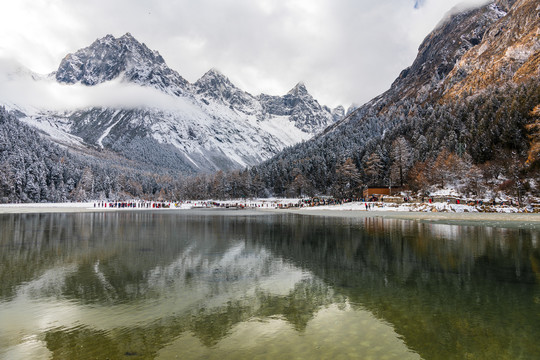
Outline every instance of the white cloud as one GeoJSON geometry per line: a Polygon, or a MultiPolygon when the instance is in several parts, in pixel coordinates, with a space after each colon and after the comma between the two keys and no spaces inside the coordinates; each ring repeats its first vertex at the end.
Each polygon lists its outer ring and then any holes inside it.
{"type": "Polygon", "coordinates": [[[36,109],[41,110],[67,111],[94,107],[125,108],[154,108],[174,111],[179,110],[194,113],[199,112],[194,104],[187,98],[171,96],[153,88],[140,86],[135,84],[122,82],[118,79],[94,86],[87,86],[79,84],[68,85],[56,82],[54,78],[38,77],[33,74],[23,71],[15,62],[0,60],[0,71],[10,70],[8,75],[0,76],[0,98],[6,105],[24,105],[26,110],[36,109]]]}
{"type": "Polygon", "coordinates": [[[170,67],[192,82],[211,68],[218,68],[237,85],[255,95],[259,93],[284,94],[299,81],[305,81],[309,91],[322,103],[329,105],[363,103],[387,89],[401,70],[411,64],[423,39],[459,0],[392,0],[382,1],[360,0],[294,0],[288,1],[266,0],[180,0],[172,2],[141,0],[2,0],[3,20],[0,24],[0,56],[13,58],[35,71],[43,73],[54,71],[66,53],[75,51],[110,33],[118,37],[129,31],[140,41],[162,54],[170,67]]]}

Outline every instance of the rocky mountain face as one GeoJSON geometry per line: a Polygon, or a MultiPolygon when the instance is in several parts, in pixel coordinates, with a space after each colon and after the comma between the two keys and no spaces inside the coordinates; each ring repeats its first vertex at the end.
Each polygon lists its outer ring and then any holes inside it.
{"type": "Polygon", "coordinates": [[[66,56],[61,62],[55,74],[57,82],[69,84],[80,83],[91,86],[119,78],[124,81],[132,82],[144,86],[151,86],[164,92],[179,95],[184,94],[191,85],[175,71],[169,68],[159,53],[148,49],[145,45],[138,42],[131,34],[128,33],[117,39],[110,35],[96,41],[88,47],[66,56]]]}
{"type": "Polygon", "coordinates": [[[262,94],[257,97],[263,108],[263,112],[266,117],[279,116],[285,116],[291,119],[302,128],[307,130],[312,133],[319,132],[333,122],[338,120],[344,116],[344,108],[340,106],[331,111],[328,107],[321,106],[309,93],[303,83],[299,83],[284,96],[273,96],[262,94]],[[334,119],[330,121],[326,118],[320,116],[321,113],[330,115],[334,119]]]}
{"type": "Polygon", "coordinates": [[[424,40],[419,48],[417,57],[411,66],[403,70],[387,92],[376,98],[378,100],[382,99],[386,102],[394,102],[400,99],[409,98],[421,102],[439,95],[444,88],[442,84],[445,79],[467,52],[481,43],[485,34],[491,26],[505,16],[509,9],[508,0],[491,3],[482,7],[465,10],[458,8],[452,9],[438,25],[424,40]]]}
{"type": "Polygon", "coordinates": [[[508,82],[517,83],[522,83],[535,76],[540,76],[540,5],[539,1],[517,0],[508,0],[495,3],[488,8],[498,10],[506,15],[487,29],[477,45],[461,57],[444,82],[444,89],[446,97],[455,97],[460,95],[464,92],[476,92],[492,85],[502,85],[508,82]]]}
{"type": "MultiPolygon", "coordinates": [[[[500,85],[510,81],[522,82],[533,77],[540,76],[539,64],[540,36],[540,6],[535,0],[495,0],[485,5],[471,9],[458,7],[452,9],[431,33],[427,36],[419,47],[418,54],[412,65],[402,71],[387,91],[347,115],[341,122],[347,122],[354,118],[362,117],[369,112],[387,111],[389,107],[405,100],[419,104],[437,101],[442,98],[450,99],[461,94],[464,90],[473,91],[480,90],[491,85],[500,85]]],[[[335,123],[327,132],[339,125],[335,123]]]]}
{"type": "MultiPolygon", "coordinates": [[[[194,83],[190,83],[168,66],[158,52],[151,50],[128,33],[118,38],[108,35],[87,47],[65,57],[54,74],[54,79],[60,84],[90,87],[114,82],[120,84],[155,90],[165,96],[167,105],[120,106],[104,106],[62,111],[27,111],[22,120],[49,135],[53,140],[76,149],[91,148],[110,151],[123,156],[132,161],[146,163],[160,168],[180,170],[187,173],[234,169],[257,164],[271,157],[286,147],[308,139],[344,115],[343,107],[332,110],[319,104],[308,92],[303,84],[299,84],[284,96],[260,95],[256,97],[238,88],[225,76],[215,69],[210,70],[194,83]]],[[[24,103],[19,107],[24,111],[24,103]]]]}

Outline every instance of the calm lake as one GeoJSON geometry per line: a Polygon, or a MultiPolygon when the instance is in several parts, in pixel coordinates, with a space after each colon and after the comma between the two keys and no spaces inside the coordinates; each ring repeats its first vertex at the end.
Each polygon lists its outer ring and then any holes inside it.
{"type": "Polygon", "coordinates": [[[540,355],[540,228],[445,224],[381,218],[334,218],[242,211],[194,211],[45,214],[0,214],[0,359],[317,359],[538,359],[540,355]]]}

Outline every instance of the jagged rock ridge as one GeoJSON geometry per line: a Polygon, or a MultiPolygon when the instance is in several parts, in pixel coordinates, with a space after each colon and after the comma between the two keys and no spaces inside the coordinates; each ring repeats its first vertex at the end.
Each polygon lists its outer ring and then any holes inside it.
{"type": "Polygon", "coordinates": [[[58,82],[72,84],[79,82],[85,85],[94,85],[118,78],[145,86],[152,86],[165,92],[181,96],[189,87],[189,83],[176,72],[168,67],[159,53],[148,49],[145,45],[138,42],[131,34],[128,33],[117,39],[110,35],[96,41],[89,47],[68,55],[63,59],[55,75],[58,82]]]}

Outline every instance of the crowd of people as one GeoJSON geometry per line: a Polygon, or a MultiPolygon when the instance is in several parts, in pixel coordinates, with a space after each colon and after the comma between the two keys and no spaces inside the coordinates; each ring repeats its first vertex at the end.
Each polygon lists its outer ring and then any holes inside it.
{"type": "Polygon", "coordinates": [[[164,202],[146,201],[139,200],[135,201],[110,202],[106,201],[94,202],[94,208],[117,208],[115,209],[126,208],[139,209],[148,208],[146,209],[155,208],[170,208],[173,204],[176,208],[177,203],[164,202]]]}

